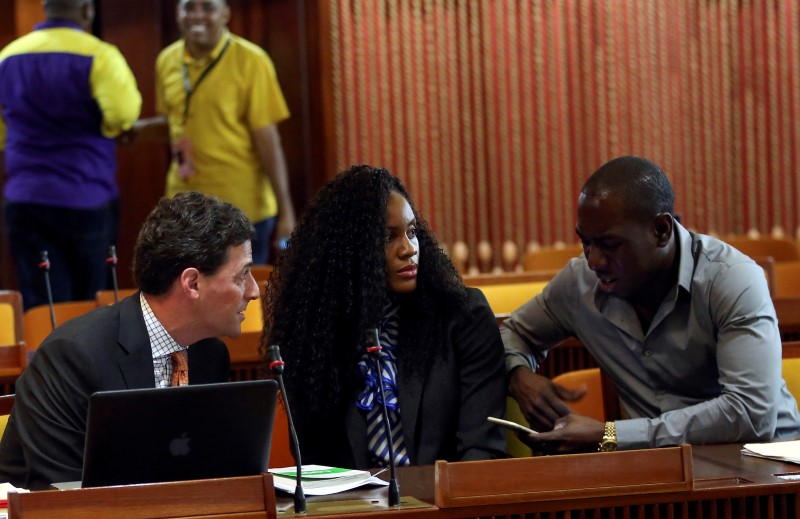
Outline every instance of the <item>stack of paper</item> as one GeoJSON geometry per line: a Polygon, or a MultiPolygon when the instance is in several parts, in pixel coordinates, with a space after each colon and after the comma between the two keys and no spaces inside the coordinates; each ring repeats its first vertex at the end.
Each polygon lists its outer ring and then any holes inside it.
{"type": "Polygon", "coordinates": [[[761,443],[745,444],[742,449],[742,454],[746,455],[766,458],[786,462],[800,464],[800,440],[789,441],[765,443],[761,443]]]}
{"type": "MultiPolygon", "coordinates": [[[[328,495],[371,484],[387,486],[389,483],[374,476],[369,471],[347,469],[317,465],[302,465],[302,485],[305,495],[328,495]]],[[[274,487],[285,492],[294,493],[296,485],[296,467],[270,469],[269,472],[273,474],[274,487]]]]}
{"type": "MultiPolygon", "coordinates": [[[[7,508],[8,505],[7,496],[9,492],[18,492],[22,493],[29,492],[28,490],[16,487],[9,483],[0,483],[0,508],[7,508]]],[[[0,517],[4,517],[1,511],[0,513],[0,517]]]]}

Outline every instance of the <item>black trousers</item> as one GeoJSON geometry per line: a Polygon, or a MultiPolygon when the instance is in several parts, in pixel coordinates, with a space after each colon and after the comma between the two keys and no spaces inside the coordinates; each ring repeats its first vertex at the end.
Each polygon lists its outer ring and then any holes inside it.
{"type": "Polygon", "coordinates": [[[44,275],[39,265],[42,251],[47,249],[51,265],[49,274],[54,302],[76,300],[94,299],[96,291],[109,288],[109,267],[106,262],[109,246],[115,244],[119,217],[119,204],[117,198],[97,208],[89,209],[73,209],[36,204],[5,202],[5,224],[12,257],[14,262],[25,309],[48,303],[44,275]]]}

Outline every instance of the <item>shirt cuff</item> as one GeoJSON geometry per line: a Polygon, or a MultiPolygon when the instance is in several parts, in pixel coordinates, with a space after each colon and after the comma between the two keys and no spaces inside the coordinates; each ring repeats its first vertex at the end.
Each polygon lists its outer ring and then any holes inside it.
{"type": "Polygon", "coordinates": [[[625,450],[649,448],[651,445],[649,419],[645,418],[636,418],[634,419],[618,420],[615,422],[616,426],[617,446],[618,450],[625,450]]]}

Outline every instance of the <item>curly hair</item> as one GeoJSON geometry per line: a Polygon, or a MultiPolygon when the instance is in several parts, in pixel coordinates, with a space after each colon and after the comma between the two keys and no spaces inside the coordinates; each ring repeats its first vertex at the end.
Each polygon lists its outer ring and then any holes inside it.
{"type": "Polygon", "coordinates": [[[386,170],[365,165],[356,165],[338,175],[321,189],[301,218],[290,239],[288,247],[278,261],[267,289],[267,303],[265,307],[265,328],[261,346],[262,355],[269,344],[279,344],[288,368],[284,377],[295,408],[310,416],[322,418],[341,412],[350,402],[345,400],[362,381],[355,367],[364,350],[364,332],[380,321],[388,292],[386,258],[387,203],[392,192],[397,192],[407,199],[417,220],[417,237],[419,241],[419,266],[416,291],[401,297],[398,360],[400,368],[412,373],[425,368],[432,355],[443,354],[441,324],[443,316],[466,307],[466,290],[456,269],[440,247],[425,221],[420,218],[403,184],[386,170]]]}
{"type": "Polygon", "coordinates": [[[183,270],[193,266],[206,275],[216,272],[228,259],[228,247],[241,245],[254,237],[255,229],[240,209],[215,197],[195,192],[177,193],[174,198],[162,198],[146,219],[139,233],[134,254],[134,277],[138,287],[147,294],[158,295],[166,293],[183,270]]]}

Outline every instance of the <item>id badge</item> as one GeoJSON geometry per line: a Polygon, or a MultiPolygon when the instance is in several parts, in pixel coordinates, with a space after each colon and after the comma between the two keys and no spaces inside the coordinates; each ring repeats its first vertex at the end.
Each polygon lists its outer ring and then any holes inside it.
{"type": "Polygon", "coordinates": [[[193,163],[193,156],[191,140],[187,137],[179,137],[173,144],[173,155],[178,165],[178,174],[181,179],[186,180],[194,175],[195,171],[193,163]]]}

